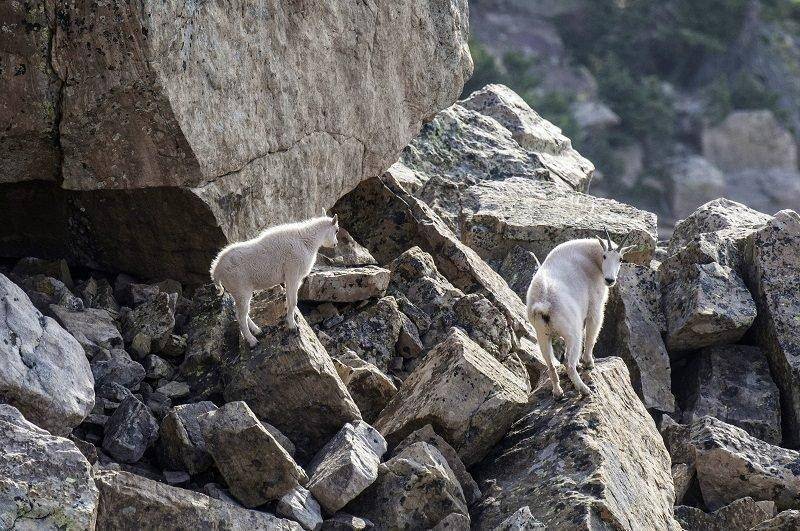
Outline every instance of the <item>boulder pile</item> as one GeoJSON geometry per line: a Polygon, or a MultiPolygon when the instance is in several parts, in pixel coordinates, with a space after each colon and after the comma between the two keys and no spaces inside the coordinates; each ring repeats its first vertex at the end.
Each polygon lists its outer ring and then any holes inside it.
{"type": "Polygon", "coordinates": [[[309,529],[746,529],[791,527],[800,509],[800,381],[800,321],[800,216],[789,210],[769,216],[728,200],[711,200],[678,224],[668,245],[657,245],[654,215],[584,193],[593,169],[562,134],[505,87],[492,85],[436,115],[389,170],[358,185],[333,205],[344,231],[336,248],[323,251],[301,289],[297,330],[287,330],[283,318],[286,296],[282,286],[256,293],[250,314],[264,332],[252,349],[239,336],[230,299],[211,286],[68,266],[66,262],[25,258],[0,270],[0,423],[0,471],[0,525],[7,528],[41,525],[70,529],[126,528],[133,518],[144,528],[309,529]],[[542,358],[521,297],[539,259],[561,241],[597,234],[606,225],[614,238],[632,232],[636,248],[611,291],[594,369],[581,372],[593,394],[582,399],[567,383],[565,400],[552,398],[542,358]]]}

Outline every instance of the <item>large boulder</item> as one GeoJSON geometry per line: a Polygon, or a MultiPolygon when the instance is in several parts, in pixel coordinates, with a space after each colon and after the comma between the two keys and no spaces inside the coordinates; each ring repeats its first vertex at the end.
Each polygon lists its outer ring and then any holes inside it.
{"type": "Polygon", "coordinates": [[[310,479],[306,487],[329,513],[334,513],[340,510],[376,480],[381,459],[387,448],[385,438],[376,430],[361,420],[345,425],[320,451],[307,467],[310,479]]]}
{"type": "Polygon", "coordinates": [[[132,527],[143,530],[176,529],[229,529],[233,530],[266,529],[280,531],[301,531],[301,526],[294,522],[276,517],[268,513],[245,509],[239,506],[212,498],[200,493],[163,484],[131,473],[108,470],[103,470],[95,474],[95,481],[100,492],[100,501],[97,519],[98,529],[128,529],[132,527]]]}
{"type": "Polygon", "coordinates": [[[4,529],[62,529],[70,531],[94,530],[97,516],[98,492],[91,475],[91,466],[72,441],[53,435],[27,421],[16,408],[0,403],[0,499],[0,526],[4,529]]]}
{"type": "Polygon", "coordinates": [[[675,226],[669,242],[669,254],[675,253],[701,235],[721,231],[732,231],[725,234],[735,241],[740,241],[753,231],[763,227],[772,217],[752,209],[740,203],[722,198],[718,198],[702,205],[675,226]]]}
{"type": "Polygon", "coordinates": [[[749,496],[758,501],[774,501],[779,510],[797,508],[800,504],[800,452],[775,446],[755,438],[739,428],[712,417],[707,416],[695,420],[691,427],[690,442],[695,454],[695,465],[703,499],[710,510],[715,510],[740,498],[749,496]]]}
{"type": "Polygon", "coordinates": [[[0,11],[2,26],[37,27],[38,31],[15,31],[11,42],[21,53],[12,62],[26,64],[18,76],[4,76],[1,91],[13,95],[11,109],[29,105],[35,112],[2,114],[3,177],[1,239],[5,253],[22,254],[33,243],[52,254],[154,277],[170,275],[197,282],[205,279],[212,253],[227,241],[250,237],[266,225],[315,215],[358,182],[384,172],[426,119],[455,100],[472,69],[467,43],[467,1],[423,0],[400,4],[383,0],[371,5],[338,1],[324,4],[203,3],[186,16],[183,4],[146,3],[97,5],[93,2],[62,3],[46,10],[42,1],[32,13],[11,8],[0,11]],[[306,173],[309,167],[325,168],[324,179],[306,173]],[[403,29],[404,39],[393,38],[398,27],[403,29]]]}
{"type": "Polygon", "coordinates": [[[677,519],[686,530],[726,531],[749,531],[773,516],[773,512],[763,506],[764,502],[759,502],[747,497],[735,501],[709,514],[695,507],[685,506],[676,507],[675,515],[677,519]]]}
{"type": "Polygon", "coordinates": [[[684,422],[708,415],[743,429],[753,436],[775,445],[781,444],[781,421],[779,392],[771,377],[765,352],[759,348],[741,345],[728,345],[706,348],[698,353],[681,381],[685,389],[684,422]]]}
{"type": "Polygon", "coordinates": [[[704,157],[697,155],[688,155],[672,161],[668,166],[668,175],[670,187],[670,205],[673,218],[678,219],[685,218],[694,212],[696,208],[708,202],[725,195],[726,189],[725,177],[722,172],[704,157]]]}
{"type": "Polygon", "coordinates": [[[162,292],[158,292],[151,298],[147,300],[123,316],[122,323],[123,338],[126,344],[132,344],[132,348],[141,358],[149,354],[159,352],[167,345],[175,325],[175,315],[177,299],[177,295],[162,292]]]}
{"type": "Polygon", "coordinates": [[[123,347],[123,339],[110,313],[103,309],[88,308],[74,311],[59,305],[51,305],[48,312],[83,346],[88,357],[100,351],[123,347]]]}
{"type": "Polygon", "coordinates": [[[455,448],[465,465],[470,466],[481,460],[502,437],[528,401],[527,390],[522,382],[496,359],[474,342],[462,331],[456,328],[445,340],[429,352],[423,362],[403,383],[398,392],[382,412],[375,425],[391,444],[395,444],[423,425],[428,423],[455,448]]]}
{"type": "Polygon", "coordinates": [[[314,531],[323,523],[322,510],[319,504],[307,489],[298,485],[295,489],[284,495],[278,502],[276,508],[277,514],[298,522],[303,528],[309,531],[314,531]]]}
{"type": "Polygon", "coordinates": [[[140,460],[148,448],[157,440],[159,427],[158,423],[147,406],[134,396],[130,396],[123,400],[105,425],[105,431],[102,443],[103,449],[116,460],[128,463],[134,463],[140,460]]]}
{"type": "Polygon", "coordinates": [[[620,269],[617,283],[611,288],[605,311],[605,319],[594,352],[597,357],[618,356],[624,360],[630,372],[631,382],[646,407],[665,412],[674,412],[675,401],[671,391],[671,371],[669,355],[660,335],[664,327],[660,306],[660,295],[655,271],[645,266],[623,263],[620,269]]]}
{"type": "Polygon", "coordinates": [[[469,518],[469,514],[461,488],[446,460],[436,448],[424,442],[416,442],[379,466],[377,480],[347,507],[348,509],[369,519],[380,529],[431,529],[453,513],[469,518]]]}
{"type": "Polygon", "coordinates": [[[326,302],[356,302],[379,297],[385,292],[389,282],[389,270],[371,265],[362,266],[342,267],[316,266],[305,279],[298,293],[299,300],[326,302]]]}
{"type": "Polygon", "coordinates": [[[767,520],[752,528],[755,531],[790,531],[800,528],[800,510],[788,510],[780,513],[773,518],[767,520]]]}
{"type": "Polygon", "coordinates": [[[286,435],[296,445],[301,459],[309,459],[347,422],[361,419],[360,412],[338,374],[329,355],[317,337],[302,317],[297,315],[298,329],[289,331],[282,322],[269,326],[263,322],[256,321],[262,328],[264,338],[254,348],[242,353],[239,359],[230,368],[229,381],[224,393],[226,401],[245,400],[259,418],[273,425],[286,435]]]}
{"type": "Polygon", "coordinates": [[[191,474],[196,474],[206,470],[213,464],[213,459],[206,449],[205,442],[200,425],[199,417],[218,408],[210,401],[203,401],[195,403],[177,406],[171,409],[161,422],[158,442],[156,446],[160,463],[165,469],[174,471],[183,470],[191,474]]]}
{"type": "Polygon", "coordinates": [[[339,375],[359,409],[364,420],[369,423],[375,420],[397,391],[397,387],[389,377],[374,365],[360,359],[355,353],[332,359],[339,375]]]}
{"type": "Polygon", "coordinates": [[[201,415],[199,422],[206,449],[212,456],[217,468],[224,477],[234,496],[246,507],[254,507],[272,500],[276,500],[299,485],[307,483],[308,477],[274,436],[258,420],[245,402],[231,402],[220,408],[201,415]]]}
{"type": "Polygon", "coordinates": [[[515,424],[490,457],[477,467],[477,475],[480,481],[495,480],[497,490],[474,511],[477,529],[493,529],[522,506],[529,506],[533,515],[549,529],[679,529],[673,518],[674,491],[670,469],[670,457],[652,419],[633,390],[625,364],[618,358],[598,359],[595,369],[587,373],[589,386],[594,390],[591,396],[560,402],[554,400],[548,386],[543,386],[532,398],[528,413],[515,424]]]}
{"type": "Polygon", "coordinates": [[[797,274],[800,263],[800,217],[795,211],[781,211],[762,229],[750,235],[747,241],[748,265],[746,275],[747,283],[754,295],[758,309],[758,316],[753,328],[757,341],[767,353],[772,374],[781,393],[782,417],[788,439],[783,441],[788,445],[800,445],[800,321],[797,317],[800,313],[800,278],[797,274]]]}
{"type": "Polygon", "coordinates": [[[79,342],[50,317],[45,317],[35,308],[26,294],[5,276],[0,273],[0,321],[6,324],[0,328],[0,395],[3,402],[13,405],[33,423],[57,435],[66,435],[87,416],[94,406],[94,381],[89,363],[79,342]]]}

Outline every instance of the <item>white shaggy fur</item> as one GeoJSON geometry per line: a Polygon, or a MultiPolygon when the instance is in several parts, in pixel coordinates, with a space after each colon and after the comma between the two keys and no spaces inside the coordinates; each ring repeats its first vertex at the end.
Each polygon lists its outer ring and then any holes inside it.
{"type": "Polygon", "coordinates": [[[250,304],[254,290],[266,289],[281,283],[286,286],[287,308],[286,323],[291,330],[296,328],[294,313],[296,307],[298,290],[303,280],[310,272],[315,262],[318,250],[321,246],[332,247],[337,244],[338,220],[336,215],[332,218],[324,216],[300,222],[281,225],[267,229],[254,239],[230,244],[221,251],[211,264],[210,272],[212,280],[222,296],[223,291],[228,291],[234,299],[236,315],[241,333],[251,347],[255,346],[257,339],[253,334],[260,334],[261,330],[249,316],[250,304]]]}
{"type": "Polygon", "coordinates": [[[568,241],[557,246],[550,252],[533,277],[527,293],[527,315],[535,329],[540,347],[548,369],[554,397],[560,398],[563,394],[553,360],[552,337],[563,336],[566,346],[565,362],[568,376],[577,390],[586,396],[591,392],[577,372],[577,364],[580,358],[586,368],[590,369],[594,366],[593,349],[603,322],[604,307],[608,296],[608,288],[616,282],[622,255],[634,247],[614,247],[606,232],[607,240],[595,239],[583,239],[568,241]],[[584,352],[581,357],[581,344],[584,352]]]}

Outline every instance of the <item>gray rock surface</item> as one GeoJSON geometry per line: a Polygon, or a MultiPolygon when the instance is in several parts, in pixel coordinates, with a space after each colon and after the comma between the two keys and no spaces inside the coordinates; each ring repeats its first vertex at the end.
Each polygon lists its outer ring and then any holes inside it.
{"type": "Polygon", "coordinates": [[[523,506],[518,510],[499,524],[496,531],[529,531],[539,529],[545,529],[544,525],[533,516],[529,507],[527,506],[523,506]]]}
{"type": "Polygon", "coordinates": [[[52,318],[43,316],[35,308],[26,294],[6,277],[0,273],[0,320],[7,325],[0,328],[0,394],[5,402],[15,407],[33,423],[58,435],[66,435],[88,415],[94,405],[94,382],[89,363],[80,344],[52,318]]]}
{"type": "MultiPolygon", "coordinates": [[[[313,216],[360,181],[384,172],[426,119],[455,100],[473,69],[466,42],[468,29],[466,0],[400,3],[383,0],[370,5],[345,2],[302,5],[240,2],[234,5],[201,4],[188,15],[183,4],[145,4],[103,5],[91,10],[82,4],[64,4],[36,15],[41,32],[21,31],[12,40],[29,57],[31,74],[3,80],[2,92],[13,94],[13,108],[26,102],[35,112],[3,116],[3,140],[13,140],[11,151],[3,153],[2,183],[25,182],[0,195],[4,217],[21,220],[0,235],[14,253],[24,253],[30,241],[59,255],[153,277],[172,275],[183,280],[205,281],[212,252],[228,241],[251,237],[266,225],[313,216]],[[324,179],[306,173],[308,167],[325,167],[324,179]],[[392,36],[397,28],[405,28],[402,42],[392,36]],[[21,213],[39,210],[43,214],[24,218],[21,213]],[[125,27],[141,28],[132,35],[125,27]],[[57,180],[59,185],[34,180],[57,180]]],[[[24,26],[25,14],[4,9],[2,23],[24,26]]]]}
{"type": "Polygon", "coordinates": [[[159,425],[147,406],[134,396],[129,396],[123,400],[105,425],[104,435],[102,443],[103,449],[116,460],[128,463],[134,463],[140,460],[146,451],[158,438],[159,425]]]}
{"type": "Polygon", "coordinates": [[[365,266],[338,267],[322,266],[316,266],[305,279],[298,293],[299,300],[322,302],[356,302],[379,297],[385,292],[389,281],[389,270],[375,266],[369,265],[365,266]]]}
{"type": "Polygon", "coordinates": [[[722,198],[718,198],[702,205],[676,225],[669,242],[669,252],[673,253],[686,245],[699,235],[730,229],[737,229],[744,232],[745,234],[762,227],[770,220],[771,216],[756,211],[740,203],[722,198]]]}
{"type": "Polygon", "coordinates": [[[507,282],[512,290],[524,301],[532,278],[537,270],[537,257],[530,251],[520,246],[514,246],[506,255],[498,268],[498,272],[507,282]]]}
{"type": "Polygon", "coordinates": [[[788,510],[780,513],[774,517],[761,523],[753,528],[754,531],[789,531],[800,527],[800,510],[788,510]]]}
{"type": "Polygon", "coordinates": [[[322,511],[320,506],[308,490],[301,486],[297,486],[296,488],[283,496],[278,502],[276,508],[276,512],[279,516],[283,516],[299,523],[305,529],[309,531],[314,531],[323,523],[322,511]]]}
{"type": "Polygon", "coordinates": [[[100,492],[100,501],[97,520],[98,529],[129,529],[133,520],[137,529],[152,531],[163,529],[216,529],[245,530],[266,529],[280,531],[298,531],[302,529],[299,524],[264,512],[245,509],[233,504],[218,500],[197,492],[167,485],[133,474],[121,471],[103,470],[95,474],[95,481],[100,492]]]}
{"type": "Polygon", "coordinates": [[[58,305],[51,305],[49,313],[83,346],[88,356],[92,356],[99,351],[104,349],[108,350],[123,347],[123,339],[112,317],[106,310],[100,309],[88,308],[77,311],[73,311],[58,305]]]}
{"type": "Polygon", "coordinates": [[[114,349],[109,352],[107,351],[98,354],[92,359],[91,366],[96,386],[100,386],[108,383],[113,382],[135,391],[139,389],[140,383],[144,380],[146,373],[144,367],[140,364],[132,360],[128,354],[122,349],[114,349]]]}
{"type": "Polygon", "coordinates": [[[61,280],[43,275],[39,274],[34,276],[22,277],[18,284],[25,292],[39,311],[46,315],[55,316],[51,314],[50,305],[56,305],[73,311],[77,311],[84,308],[84,302],[73,294],[61,280]]]}
{"type": "Polygon", "coordinates": [[[737,500],[709,514],[697,508],[688,506],[677,506],[675,512],[676,518],[684,528],[690,530],[701,529],[711,531],[732,531],[737,530],[746,531],[752,529],[773,516],[750,497],[737,500]]]}
{"type": "Polygon", "coordinates": [[[378,476],[378,467],[386,450],[386,441],[378,431],[363,421],[358,421],[345,425],[316,455],[307,468],[310,478],[306,486],[328,513],[336,513],[373,483],[378,476]]]}
{"type": "Polygon", "coordinates": [[[244,400],[258,416],[276,427],[294,443],[302,460],[310,458],[346,423],[361,418],[360,412],[336,371],[330,356],[302,317],[298,315],[298,330],[290,331],[281,323],[270,327],[256,320],[268,340],[261,340],[255,348],[245,351],[231,368],[224,396],[227,401],[244,400]]]}
{"type": "Polygon", "coordinates": [[[355,500],[347,508],[370,519],[380,529],[430,529],[453,513],[469,517],[466,503],[459,484],[446,460],[436,448],[423,442],[419,442],[411,445],[384,463],[380,465],[377,480],[355,500]]]}
{"type": "Polygon", "coordinates": [[[526,390],[518,378],[459,329],[454,329],[446,340],[429,352],[423,362],[405,381],[375,423],[375,427],[394,445],[421,426],[428,423],[453,446],[467,467],[481,460],[503,436],[510,425],[521,413],[528,399],[526,390]]]}
{"type": "Polygon", "coordinates": [[[670,458],[652,419],[633,390],[625,364],[618,358],[598,359],[595,369],[583,375],[594,393],[586,398],[574,398],[561,402],[554,401],[548,385],[540,388],[532,398],[527,414],[516,423],[490,456],[476,470],[478,481],[496,480],[496,487],[473,512],[475,526],[479,529],[493,529],[522,506],[528,506],[534,516],[549,529],[573,528],[660,529],[679,529],[673,518],[674,491],[670,469],[670,458]]]}
{"type": "Polygon", "coordinates": [[[788,445],[797,445],[800,441],[800,338],[800,294],[800,278],[796,273],[800,267],[800,216],[794,211],[781,211],[764,228],[750,235],[747,242],[748,265],[746,275],[747,283],[754,295],[758,309],[758,317],[753,327],[756,340],[767,353],[772,374],[781,393],[782,416],[788,438],[783,442],[788,445]]]}
{"type": "Polygon", "coordinates": [[[691,427],[691,443],[696,454],[697,475],[704,500],[709,509],[715,510],[742,497],[750,497],[757,501],[774,501],[777,508],[783,510],[795,507],[800,496],[800,452],[774,446],[753,437],[742,429],[708,416],[694,421],[691,427]]]}
{"type": "Polygon", "coordinates": [[[364,421],[370,423],[375,420],[397,391],[397,388],[391,379],[373,364],[362,360],[353,352],[350,356],[342,356],[333,359],[337,372],[360,411],[364,421]]]}
{"type": "Polygon", "coordinates": [[[149,354],[160,352],[168,342],[175,326],[175,311],[177,299],[177,295],[160,292],[123,316],[122,323],[123,338],[126,344],[143,345],[136,349],[139,356],[144,357],[149,354]]]}
{"type": "Polygon", "coordinates": [[[774,445],[781,444],[781,421],[779,392],[770,374],[768,362],[765,352],[759,348],[741,345],[728,345],[706,348],[699,352],[687,372],[687,377],[681,380],[686,384],[686,400],[683,417],[685,422],[708,415],[743,429],[753,436],[774,445]]]}
{"type": "Polygon", "coordinates": [[[684,219],[705,203],[726,195],[726,186],[725,177],[721,171],[704,157],[697,155],[689,155],[673,161],[668,165],[669,179],[671,187],[670,203],[672,214],[675,219],[684,219]]]}
{"type": "Polygon", "coordinates": [[[217,468],[225,479],[233,495],[246,507],[255,507],[272,500],[277,500],[297,486],[307,484],[308,478],[305,473],[275,438],[259,421],[246,403],[237,400],[200,416],[199,422],[206,449],[212,456],[217,468]]]}
{"type": "Polygon", "coordinates": [[[91,475],[91,466],[72,441],[53,435],[27,421],[17,409],[7,404],[0,404],[0,493],[0,526],[4,529],[63,529],[67,531],[80,531],[94,528],[97,515],[98,493],[91,475]]]}
{"type": "Polygon", "coordinates": [[[206,449],[205,442],[200,426],[199,417],[218,408],[209,400],[195,403],[177,406],[171,409],[161,422],[158,441],[156,447],[160,464],[167,470],[183,470],[191,474],[196,474],[208,469],[213,464],[213,459],[206,449]]]}

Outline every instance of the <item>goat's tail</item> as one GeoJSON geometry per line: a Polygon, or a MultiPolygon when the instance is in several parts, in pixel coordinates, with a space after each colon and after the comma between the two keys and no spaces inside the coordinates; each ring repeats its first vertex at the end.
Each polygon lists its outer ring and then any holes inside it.
{"type": "Polygon", "coordinates": [[[534,325],[538,319],[545,325],[550,325],[550,304],[545,301],[536,301],[528,307],[528,318],[534,325]]]}
{"type": "Polygon", "coordinates": [[[218,263],[218,257],[212,263],[209,270],[211,279],[215,287],[216,287],[218,296],[222,296],[225,290],[220,280],[216,276],[216,270],[218,263]]]}

